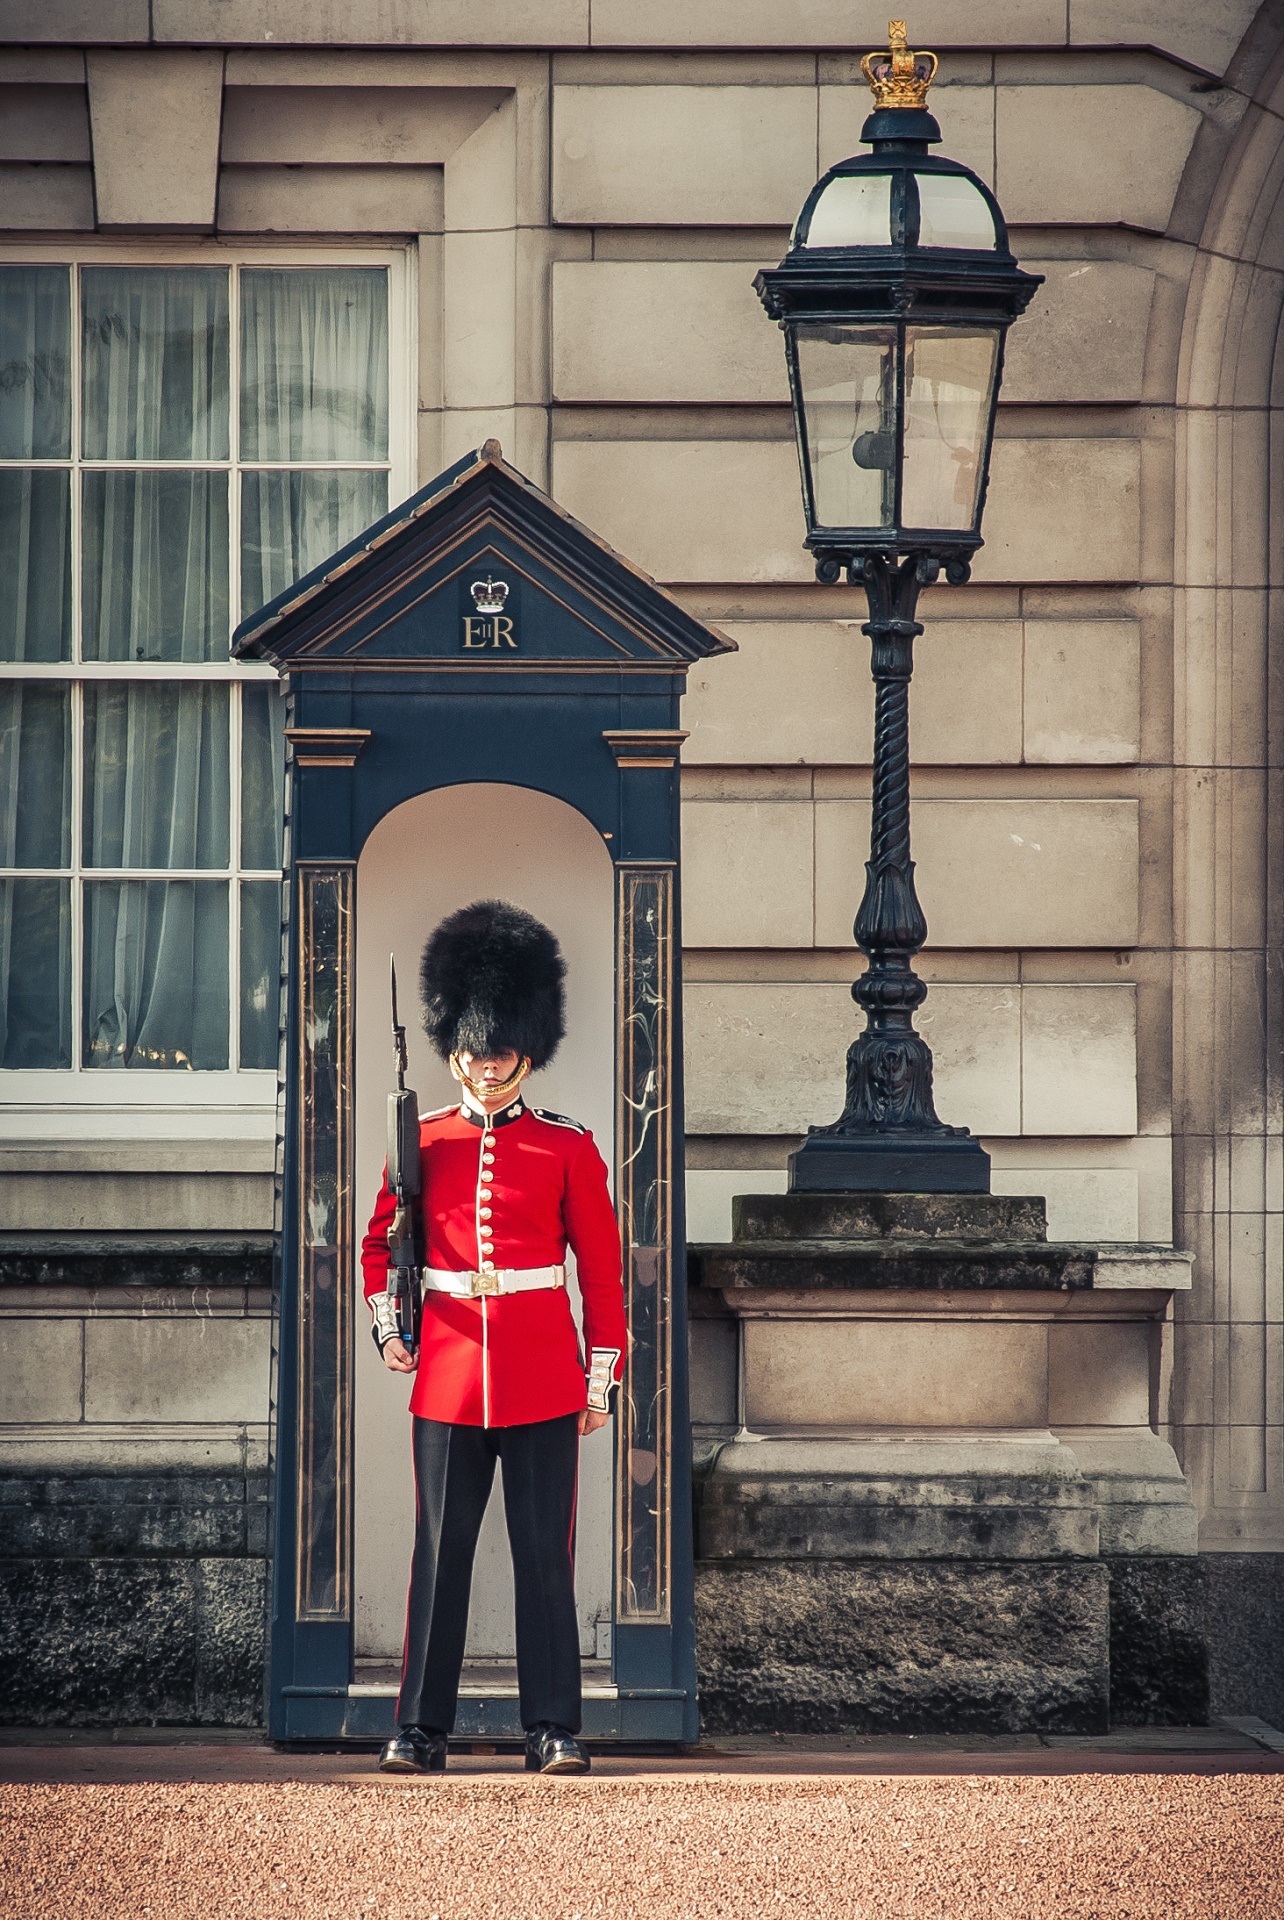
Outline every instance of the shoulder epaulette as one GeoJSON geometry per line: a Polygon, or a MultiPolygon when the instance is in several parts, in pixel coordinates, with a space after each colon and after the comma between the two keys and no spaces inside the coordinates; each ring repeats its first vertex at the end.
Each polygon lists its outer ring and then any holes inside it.
{"type": "Polygon", "coordinates": [[[421,1115],[421,1123],[446,1117],[457,1111],[457,1105],[449,1105],[421,1115]]]}
{"type": "Polygon", "coordinates": [[[536,1107],[530,1110],[539,1118],[549,1123],[567,1128],[579,1134],[584,1134],[588,1132],[587,1127],[571,1118],[549,1110],[536,1107]]]}

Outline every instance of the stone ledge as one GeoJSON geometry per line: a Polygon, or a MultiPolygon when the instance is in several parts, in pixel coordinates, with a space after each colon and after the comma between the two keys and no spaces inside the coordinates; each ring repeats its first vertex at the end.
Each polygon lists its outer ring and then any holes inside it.
{"type": "Polygon", "coordinates": [[[271,1233],[246,1233],[232,1237],[155,1232],[132,1234],[53,1233],[38,1235],[0,1234],[0,1290],[15,1287],[154,1287],[169,1288],[270,1286],[272,1280],[275,1238],[271,1233]]]}

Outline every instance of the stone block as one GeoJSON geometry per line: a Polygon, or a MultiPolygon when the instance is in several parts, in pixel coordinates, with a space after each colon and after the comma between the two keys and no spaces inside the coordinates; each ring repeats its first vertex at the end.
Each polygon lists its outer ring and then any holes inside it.
{"type": "MultiPolygon", "coordinates": [[[[593,0],[592,43],[596,47],[815,47],[826,50],[853,45],[853,21],[850,7],[841,0],[810,0],[805,9],[782,9],[776,0],[650,0],[643,11],[634,0],[593,0]]],[[[954,0],[923,0],[913,26],[912,45],[938,48],[1063,46],[1065,38],[1065,12],[1059,0],[972,0],[964,17],[954,0]]],[[[856,45],[882,44],[881,16],[871,9],[856,45]]]]}
{"type": "Polygon", "coordinates": [[[263,1561],[102,1558],[0,1561],[0,1724],[29,1726],[260,1725],[265,1627],[263,1561]]]}
{"type": "Polygon", "coordinates": [[[1037,1325],[874,1321],[796,1321],[746,1322],[743,1332],[745,1419],[749,1426],[980,1428],[1030,1428],[1048,1425],[1047,1329],[1037,1325]]]}
{"type": "Polygon", "coordinates": [[[682,831],[684,874],[684,942],[689,948],[713,947],[754,948],[811,944],[814,809],[807,801],[690,801],[683,806],[682,831]]]}
{"type": "Polygon", "coordinates": [[[1132,621],[1047,621],[1025,622],[1023,715],[1025,760],[1036,763],[1131,764],[1140,758],[1140,628],[1132,621]]]}
{"type": "Polygon", "coordinates": [[[1127,1135],[1136,1133],[1136,990],[1129,985],[1027,986],[1022,990],[1022,1132],[1037,1135],[1127,1135]]]}
{"type": "MultiPolygon", "coordinates": [[[[966,165],[992,186],[994,173],[995,96],[992,86],[937,84],[931,94],[931,108],[941,128],[943,137],[942,151],[966,165]]],[[[860,131],[872,103],[863,81],[849,86],[822,85],[819,91],[819,173],[847,157],[868,150],[860,143],[860,131]]]]}
{"type": "Polygon", "coordinates": [[[0,1568],[0,1723],[34,1726],[191,1723],[195,1709],[196,1627],[196,1562],[85,1558],[47,1561],[2,1560],[0,1568]]]}
{"type": "Polygon", "coordinates": [[[816,93],[811,87],[661,86],[562,85],[553,89],[552,200],[554,221],[598,225],[790,226],[816,178],[816,93]]]}
{"type": "Polygon", "coordinates": [[[546,86],[529,83],[522,91],[503,100],[454,152],[445,163],[445,225],[449,231],[494,231],[522,225],[543,229],[548,223],[548,100],[546,86]]]}
{"type": "Polygon", "coordinates": [[[984,524],[985,544],[977,556],[973,575],[978,582],[1137,582],[1140,566],[1140,446],[1130,439],[1046,438],[1000,438],[995,441],[984,524]]]}
{"type": "Polygon", "coordinates": [[[1009,222],[1015,225],[1126,225],[1162,233],[1166,229],[1181,175],[1202,116],[1196,107],[1145,85],[1048,85],[1009,85],[998,90],[996,136],[996,192],[1009,222]]]}
{"type": "Polygon", "coordinates": [[[193,1725],[255,1727],[263,1723],[265,1663],[268,1628],[268,1564],[263,1558],[206,1559],[199,1562],[195,1604],[197,1635],[193,1725]]]}
{"type": "Polygon", "coordinates": [[[480,13],[472,0],[432,0],[432,5],[407,7],[404,0],[365,0],[356,13],[346,0],[220,0],[212,13],[210,0],[152,0],[153,36],[157,42],[198,43],[215,39],[219,45],[259,47],[275,42],[284,47],[428,48],[433,47],[583,47],[589,45],[589,0],[494,0],[480,13]]]}
{"type": "Polygon", "coordinates": [[[1008,332],[1004,356],[1003,399],[1010,404],[1093,404],[1138,402],[1142,397],[1145,353],[1155,275],[1151,270],[1118,260],[1024,260],[1021,264],[1044,275],[1045,284],[1037,289],[1025,316],[1008,332]]]}
{"type": "MultiPolygon", "coordinates": [[[[839,984],[750,982],[692,983],[685,990],[687,1125],[692,1134],[799,1134],[838,1115],[843,1106],[845,1053],[860,1024],[846,988],[839,984]]],[[[988,1134],[1020,1132],[1020,1014],[1018,992],[1009,986],[935,986],[918,1020],[934,1051],[937,1107],[944,1118],[988,1134]]]]}
{"type": "Polygon", "coordinates": [[[747,1249],[757,1242],[800,1242],[875,1243],[900,1242],[912,1251],[939,1240],[992,1248],[1013,1245],[1024,1248],[1047,1239],[1044,1203],[1042,1197],[971,1193],[866,1193],[786,1192],[781,1189],[744,1188],[743,1184],[732,1206],[733,1235],[738,1246],[747,1249]]]}
{"type": "Polygon", "coordinates": [[[752,285],[755,268],[747,261],[641,262],[637,261],[557,261],[553,268],[553,398],[562,402],[695,404],[789,402],[782,335],[767,319],[752,285]]]}
{"type": "Polygon", "coordinates": [[[747,1193],[785,1193],[788,1171],[780,1167],[756,1169],[688,1169],[686,1175],[686,1228],[688,1241],[718,1243],[730,1240],[732,1228],[732,1201],[735,1196],[747,1193]]]}
{"type": "MultiPolygon", "coordinates": [[[[855,621],[734,621],[723,625],[740,650],[737,655],[695,663],[688,678],[682,721],[692,735],[683,749],[686,764],[868,764],[872,756],[873,692],[867,643],[855,621]]],[[[1021,757],[1022,640],[1019,622],[931,622],[917,645],[911,708],[911,755],[916,764],[1018,763],[1021,757]]]]}
{"type": "Polygon", "coordinates": [[[221,156],[222,166],[243,164],[389,166],[441,166],[507,96],[500,89],[436,87],[320,86],[244,87],[229,85],[224,92],[221,156]]]}
{"type": "Polygon", "coordinates": [[[1080,1322],[1048,1327],[1048,1421],[1053,1428],[1084,1426],[1145,1427],[1150,1417],[1151,1328],[1146,1323],[1080,1322]]]}
{"type": "Polygon", "coordinates": [[[92,231],[94,226],[93,171],[87,166],[16,163],[0,165],[0,202],[3,206],[5,224],[10,230],[70,232],[92,231]]]}
{"type": "Polygon", "coordinates": [[[267,1418],[270,1363],[270,1323],[258,1320],[157,1319],[141,1320],[113,1318],[89,1322],[86,1327],[85,1380],[85,1419],[92,1422],[210,1421],[261,1421],[267,1418]]]}
{"type": "Polygon", "coordinates": [[[1107,1569],[1099,1562],[852,1564],[780,1561],[753,1565],[698,1563],[696,1577],[697,1652],[703,1722],[708,1732],[1102,1732],[1107,1726],[1109,1677],[1109,1598],[1107,1569]]]}
{"type": "Polygon", "coordinates": [[[321,168],[256,166],[223,169],[219,180],[218,227],[228,233],[410,233],[439,231],[442,223],[442,185],[440,168],[341,166],[321,168]]]}
{"type": "Polygon", "coordinates": [[[1202,1726],[1208,1724],[1210,1707],[1209,1666],[1210,1643],[1205,1624],[1206,1600],[1205,1563],[1191,1557],[1112,1558],[1110,1562],[1110,1718],[1113,1726],[1202,1726]]]}
{"type": "Polygon", "coordinates": [[[689,1331],[690,1395],[690,1418],[696,1426],[717,1425],[731,1427],[738,1425],[738,1336],[734,1321],[701,1318],[692,1320],[689,1331]]]}
{"type": "MultiPolygon", "coordinates": [[[[913,821],[917,889],[927,915],[931,946],[942,948],[1128,946],[1136,940],[1139,857],[1137,802],[1129,800],[922,800],[915,804],[913,821]]],[[[816,807],[816,945],[831,947],[854,945],[850,922],[857,903],[856,878],[868,853],[869,809],[863,801],[824,801],[816,807]]]]}
{"type": "Polygon", "coordinates": [[[488,288],[490,297],[485,300],[465,294],[447,301],[443,323],[443,357],[446,405],[452,408],[506,407],[515,404],[514,363],[517,330],[514,297],[517,238],[512,231],[448,233],[444,245],[445,285],[459,290],[488,288]]]}
{"type": "Polygon", "coordinates": [[[17,1232],[271,1232],[273,1227],[273,1180],[270,1174],[105,1173],[9,1172],[0,1183],[0,1231],[17,1232]]]}
{"type": "Polygon", "coordinates": [[[148,41],[151,29],[149,0],[7,0],[4,17],[4,38],[17,43],[112,44],[148,41]]]}
{"type": "Polygon", "coordinates": [[[1210,1710],[1213,1715],[1256,1715],[1276,1727],[1284,1726],[1284,1666],[1279,1653],[1284,1644],[1284,1552],[1211,1552],[1199,1556],[1205,1579],[1205,1639],[1208,1647],[1210,1710]]]}
{"type": "Polygon", "coordinates": [[[222,52],[152,49],[140,51],[92,51],[86,56],[98,221],[102,228],[210,230],[214,225],[222,85],[222,52]]]}
{"type": "Polygon", "coordinates": [[[994,1194],[1026,1193],[1033,1188],[1042,1192],[1047,1202],[1047,1233],[1050,1241],[1091,1243],[1112,1242],[1135,1242],[1139,1237],[1138,1175],[1133,1169],[1040,1167],[1035,1169],[994,1165],[990,1184],[994,1194]]]}
{"type": "Polygon", "coordinates": [[[762,441],[560,441],[553,450],[553,491],[558,501],[635,564],[663,582],[781,583],[814,581],[814,566],[801,545],[805,534],[793,440],[762,441]],[[724,502],[735,501],[735,513],[728,517],[719,510],[724,502]]]}
{"type": "Polygon", "coordinates": [[[1129,0],[1121,7],[1110,0],[1068,0],[1068,37],[1070,46],[1149,46],[1214,75],[1223,74],[1258,10],[1254,0],[1220,0],[1218,5],[1172,7],[1167,0],[1129,0]]]}
{"type": "Polygon", "coordinates": [[[0,1515],[9,1553],[15,1557],[50,1558],[237,1556],[264,1549],[262,1520],[268,1500],[267,1475],[191,1471],[10,1475],[0,1485],[0,1515]]]}
{"type": "Polygon", "coordinates": [[[920,1428],[885,1437],[810,1439],[759,1436],[725,1445],[697,1488],[697,1556],[707,1561],[856,1560],[1038,1560],[1097,1555],[1098,1525],[1092,1491],[1079,1475],[1073,1454],[1046,1435],[992,1438],[976,1432],[933,1442],[920,1428]]]}
{"type": "Polygon", "coordinates": [[[90,162],[91,156],[86,95],[83,84],[70,86],[34,84],[20,85],[0,84],[0,161],[90,162]]]}
{"type": "Polygon", "coordinates": [[[1063,1429],[1059,1436],[1070,1449],[1097,1503],[1103,1556],[1194,1556],[1197,1550],[1198,1516],[1192,1493],[1171,1446],[1144,1423],[1131,1428],[1063,1429]]]}
{"type": "Polygon", "coordinates": [[[4,1366],[0,1373],[0,1424],[75,1422],[82,1418],[82,1322],[76,1319],[21,1319],[7,1315],[0,1324],[3,1328],[4,1366]]]}

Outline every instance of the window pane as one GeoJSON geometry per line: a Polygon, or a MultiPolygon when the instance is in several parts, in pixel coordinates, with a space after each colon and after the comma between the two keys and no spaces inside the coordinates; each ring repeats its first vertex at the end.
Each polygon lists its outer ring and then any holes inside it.
{"type": "Polygon", "coordinates": [[[387,476],[385,472],[276,472],[246,472],[242,478],[242,619],[249,615],[327,558],[387,511],[387,476]]]}
{"type": "Polygon", "coordinates": [[[241,885],[241,949],[240,1067],[248,1069],[272,1069],[278,1065],[281,926],[280,884],[276,882],[248,882],[241,885]]]}
{"type": "Polygon", "coordinates": [[[82,274],[84,348],[82,441],[85,458],[137,460],[217,460],[229,457],[228,276],[224,269],[106,268],[86,268],[82,274]]]}
{"type": "Polygon", "coordinates": [[[808,455],[817,525],[833,527],[880,527],[894,524],[896,461],[895,334],[891,328],[869,329],[814,325],[797,328],[797,350],[804,400],[808,455]]]}
{"type": "Polygon", "coordinates": [[[68,269],[56,266],[0,265],[0,459],[67,458],[70,453],[70,281],[68,269]]]}
{"type": "Polygon", "coordinates": [[[241,867],[249,869],[281,869],[283,859],[284,728],[286,701],[276,686],[251,683],[242,687],[241,867]]]}
{"type": "Polygon", "coordinates": [[[66,684],[28,684],[0,680],[0,867],[66,867],[70,860],[70,691],[66,684]]]}
{"type": "Polygon", "coordinates": [[[229,861],[229,790],[228,687],[218,684],[91,682],[85,684],[83,858],[86,866],[125,868],[225,868],[229,861]]]}
{"type": "Polygon", "coordinates": [[[83,477],[83,626],[85,659],[192,660],[226,658],[229,642],[227,474],[208,472],[86,472],[83,477]]]}
{"type": "Polygon", "coordinates": [[[190,881],[98,881],[85,887],[84,1004],[83,1062],[86,1067],[219,1070],[228,1068],[228,884],[190,881]]]}
{"type": "Polygon", "coordinates": [[[240,431],[242,459],[259,461],[378,461],[388,457],[387,276],[383,269],[244,270],[240,281],[242,354],[240,431]]]}
{"type": "Polygon", "coordinates": [[[0,879],[0,1066],[6,1069],[69,1068],[71,1064],[71,931],[69,882],[52,879],[0,879]]]}
{"type": "Polygon", "coordinates": [[[42,661],[69,659],[71,654],[71,615],[70,474],[64,470],[0,470],[0,659],[42,661]]]}
{"type": "Polygon", "coordinates": [[[902,512],[903,525],[916,528],[969,529],[975,522],[998,341],[997,330],[957,333],[946,329],[912,328],[907,330],[905,383],[906,389],[905,465],[902,512]]]}

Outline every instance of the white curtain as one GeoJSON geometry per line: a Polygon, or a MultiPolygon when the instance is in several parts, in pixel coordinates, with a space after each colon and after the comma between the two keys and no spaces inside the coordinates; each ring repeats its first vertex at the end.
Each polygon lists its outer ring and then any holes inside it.
{"type": "MultiPolygon", "coordinates": [[[[63,459],[70,453],[69,334],[69,275],[66,267],[0,266],[0,460],[63,459]]],[[[70,656],[70,481],[66,471],[0,470],[0,659],[55,661],[70,656]]]]}
{"type": "Polygon", "coordinates": [[[246,270],[241,277],[241,458],[250,462],[365,462],[385,460],[388,446],[387,278],[383,269],[323,270],[246,270]]]}
{"type": "Polygon", "coordinates": [[[191,269],[102,267],[83,271],[83,453],[89,459],[204,461],[227,459],[229,451],[228,376],[228,276],[225,269],[191,269]]]}
{"type": "MultiPolygon", "coordinates": [[[[229,688],[222,684],[110,682],[85,685],[83,858],[86,868],[225,869],[229,859],[229,688]]],[[[85,1065],[98,1067],[226,1067],[228,1063],[228,891],[225,883],[156,880],[85,881],[85,1065]]]]}
{"type": "MultiPolygon", "coordinates": [[[[252,462],[368,462],[385,460],[388,446],[387,279],[383,270],[251,270],[241,275],[242,350],[240,434],[242,459],[252,462]]],[[[387,479],[383,471],[245,471],[242,480],[242,618],[248,615],[316,566],[387,511],[387,479]]]]}
{"type": "MultiPolygon", "coordinates": [[[[68,881],[34,876],[0,879],[0,1066],[7,1068],[57,1067],[70,1065],[70,922],[68,881]]],[[[68,865],[70,846],[70,691],[63,685],[31,685],[0,681],[0,868],[58,868],[68,865]]]]}

